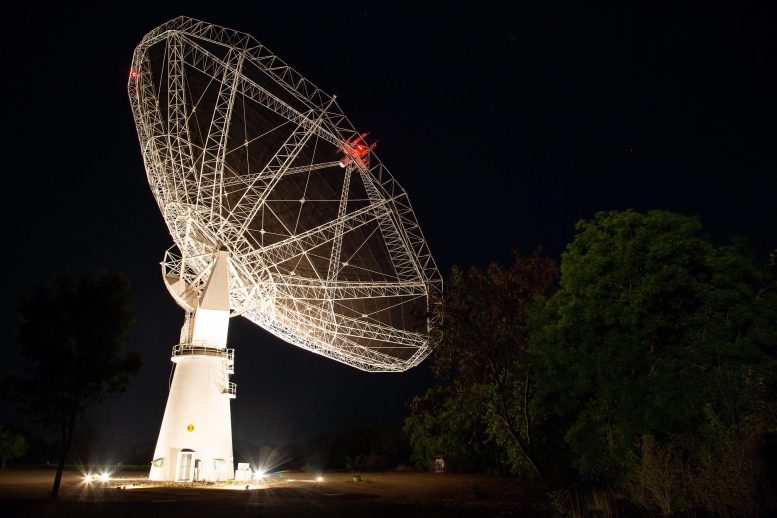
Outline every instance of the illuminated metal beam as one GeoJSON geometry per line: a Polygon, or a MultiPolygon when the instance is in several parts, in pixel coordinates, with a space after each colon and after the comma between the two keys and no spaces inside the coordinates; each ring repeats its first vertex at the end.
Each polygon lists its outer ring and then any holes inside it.
{"type": "Polygon", "coordinates": [[[371,371],[401,371],[418,364],[430,351],[427,334],[416,330],[439,324],[433,310],[440,297],[442,281],[405,192],[371,149],[348,165],[347,144],[361,137],[334,100],[247,34],[181,16],[149,32],[135,51],[128,88],[149,184],[182,257],[166,254],[162,274],[177,286],[171,293],[184,308],[203,294],[214,254],[223,248],[230,250],[229,291],[231,314],[243,316],[293,344],[360,369],[371,371]],[[325,205],[300,204],[292,206],[278,194],[309,181],[324,181],[331,196],[315,201],[325,205]],[[245,124],[254,114],[261,118],[261,130],[235,126],[235,120],[245,124]],[[250,143],[260,140],[274,147],[254,157],[250,143]],[[409,315],[430,310],[426,327],[413,322],[409,315]],[[359,300],[369,301],[374,313],[358,314],[359,300]],[[361,247],[375,247],[374,255],[356,256],[361,247]],[[281,180],[295,174],[307,175],[303,182],[281,180]],[[304,264],[304,275],[292,275],[296,263],[304,264]],[[312,210],[301,227],[297,227],[304,210],[312,210]],[[314,220],[318,211],[331,220],[314,220]],[[359,199],[350,199],[350,193],[359,191],[359,199]],[[265,221],[273,227],[263,234],[265,221]]]}

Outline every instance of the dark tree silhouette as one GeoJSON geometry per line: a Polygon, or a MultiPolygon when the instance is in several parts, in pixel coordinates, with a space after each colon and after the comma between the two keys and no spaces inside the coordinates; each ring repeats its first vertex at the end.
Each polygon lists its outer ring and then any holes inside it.
{"type": "Polygon", "coordinates": [[[5,470],[7,462],[7,460],[12,460],[23,456],[28,446],[27,442],[24,436],[18,433],[13,432],[0,425],[0,460],[1,464],[0,469],[5,470]]]}
{"type": "Polygon", "coordinates": [[[53,291],[43,287],[38,287],[31,296],[22,296],[18,309],[19,318],[17,339],[21,355],[27,363],[24,373],[9,380],[20,411],[32,420],[40,423],[59,434],[61,450],[51,497],[57,498],[63,470],[74,436],[76,419],[90,407],[101,402],[106,394],[123,392],[141,365],[140,355],[134,352],[122,352],[134,320],[129,308],[131,293],[129,281],[119,273],[101,271],[93,278],[76,279],[66,276],[56,278],[53,291]]]}
{"type": "Polygon", "coordinates": [[[523,258],[516,253],[513,265],[509,269],[492,262],[485,270],[473,267],[466,272],[454,267],[447,282],[443,303],[436,310],[443,324],[430,338],[434,346],[433,369],[441,385],[413,402],[413,414],[407,422],[406,430],[411,435],[416,457],[422,452],[431,453],[430,448],[444,449],[435,454],[453,455],[461,460],[467,457],[466,451],[475,452],[474,447],[467,445],[463,451],[453,445],[462,437],[470,437],[467,443],[486,449],[483,442],[488,438],[506,450],[513,471],[531,471],[542,479],[545,474],[536,450],[533,432],[534,420],[528,405],[534,386],[534,373],[529,361],[529,346],[526,325],[526,310],[537,297],[551,295],[558,278],[558,266],[538,251],[531,256],[523,258]],[[436,426],[444,415],[446,425],[436,426]]]}
{"type": "MultiPolygon", "coordinates": [[[[538,374],[532,408],[543,409],[555,428],[562,428],[581,482],[631,491],[634,499],[670,514],[704,508],[713,515],[759,515],[758,506],[766,502],[759,448],[777,434],[777,340],[777,270],[739,238],[718,247],[704,232],[697,218],[664,211],[641,212],[601,212],[590,220],[578,223],[575,237],[562,256],[560,288],[543,307],[534,310],[536,334],[529,334],[538,374]]],[[[550,427],[547,422],[538,424],[545,431],[550,427]]]]}

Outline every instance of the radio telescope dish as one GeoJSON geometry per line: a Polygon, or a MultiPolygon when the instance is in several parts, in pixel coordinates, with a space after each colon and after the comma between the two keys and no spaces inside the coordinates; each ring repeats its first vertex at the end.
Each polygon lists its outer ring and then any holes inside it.
{"type": "Polygon", "coordinates": [[[182,16],[149,32],[135,50],[128,87],[149,184],[174,241],[163,262],[163,276],[173,298],[188,312],[197,310],[220,259],[226,280],[230,316],[241,315],[291,344],[366,371],[403,371],[418,364],[429,354],[429,307],[437,303],[443,284],[406,194],[377,156],[367,137],[356,130],[335,101],[249,35],[182,16]]]}
{"type": "Polygon", "coordinates": [[[428,309],[439,301],[443,284],[405,192],[379,160],[366,135],[356,131],[335,101],[247,34],[181,16],[149,32],[135,50],[127,86],[149,184],[175,243],[162,262],[163,279],[170,293],[186,313],[179,344],[173,347],[171,358],[175,368],[149,476],[153,480],[182,481],[245,479],[245,470],[234,471],[229,401],[236,396],[234,350],[226,347],[229,318],[240,315],[294,345],[366,371],[403,371],[420,363],[430,352],[428,335],[435,322],[428,309]]]}

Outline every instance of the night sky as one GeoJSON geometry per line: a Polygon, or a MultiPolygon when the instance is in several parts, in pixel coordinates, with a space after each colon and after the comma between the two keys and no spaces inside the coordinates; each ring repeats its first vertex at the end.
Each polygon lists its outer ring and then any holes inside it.
{"type": "MultiPolygon", "coordinates": [[[[565,7],[555,2],[519,2],[521,7],[415,7],[407,10],[358,2],[336,5],[293,3],[284,8],[256,1],[244,6],[221,1],[173,7],[134,3],[122,7],[80,7],[61,2],[50,8],[38,3],[4,14],[2,65],[5,290],[0,325],[4,358],[0,376],[21,366],[14,347],[15,307],[19,294],[59,273],[91,274],[100,267],[124,272],[133,283],[136,324],[129,347],[143,354],[144,366],[126,394],[109,400],[85,424],[96,437],[122,444],[148,442],[150,458],[164,409],[171,366],[169,358],[184,316],[162,285],[159,262],[172,241],[148,187],[126,91],[132,51],[144,34],[180,13],[249,33],[322,89],[333,94],[356,127],[380,141],[376,153],[407,190],[431,250],[445,277],[451,266],[508,262],[512,247],[528,254],[537,244],[557,258],[572,237],[575,222],[600,210],[661,208],[699,216],[707,232],[720,241],[731,235],[750,235],[759,246],[774,246],[777,220],[777,109],[775,13],[739,2],[690,8],[664,7],[595,9],[589,6],[565,7]]],[[[381,421],[397,425],[409,411],[409,400],[432,382],[427,362],[405,374],[367,374],[284,343],[244,319],[232,319],[229,340],[236,353],[237,398],[232,405],[236,462],[248,445],[302,440],[349,425],[381,421]]],[[[17,415],[4,408],[0,419],[22,424],[17,415]]]]}

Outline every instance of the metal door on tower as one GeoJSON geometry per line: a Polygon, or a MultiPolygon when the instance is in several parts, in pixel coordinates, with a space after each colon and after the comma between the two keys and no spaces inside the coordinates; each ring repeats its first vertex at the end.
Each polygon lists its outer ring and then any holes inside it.
{"type": "Polygon", "coordinates": [[[193,459],[194,451],[181,451],[178,455],[177,471],[176,476],[176,481],[183,482],[188,482],[193,480],[193,459]]]}

